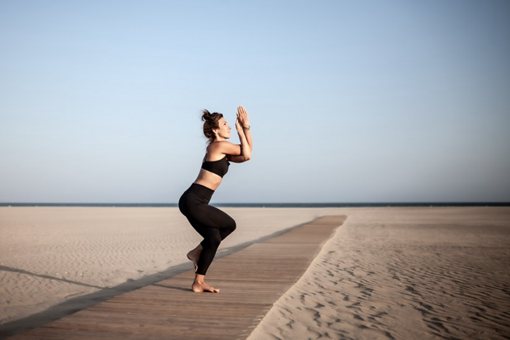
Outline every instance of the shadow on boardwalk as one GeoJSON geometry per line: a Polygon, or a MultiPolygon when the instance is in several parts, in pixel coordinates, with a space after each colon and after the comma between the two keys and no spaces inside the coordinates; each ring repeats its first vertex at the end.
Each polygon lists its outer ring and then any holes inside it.
{"type": "Polygon", "coordinates": [[[307,223],[283,230],[260,239],[220,251],[208,274],[208,280],[221,289],[221,294],[193,294],[189,289],[194,276],[190,262],[172,267],[165,271],[86,295],[71,299],[40,313],[0,326],[0,337],[14,335],[11,339],[109,339],[192,338],[203,339],[246,338],[279,297],[297,281],[320,250],[321,246],[344,221],[346,216],[324,216],[307,223]]]}

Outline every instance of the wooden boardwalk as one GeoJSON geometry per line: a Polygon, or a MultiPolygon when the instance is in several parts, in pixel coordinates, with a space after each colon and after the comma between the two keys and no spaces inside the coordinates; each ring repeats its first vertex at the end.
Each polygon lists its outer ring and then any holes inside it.
{"type": "Polygon", "coordinates": [[[208,272],[207,280],[222,291],[218,294],[202,293],[192,293],[190,287],[195,273],[191,270],[129,292],[123,293],[56,320],[34,329],[26,330],[8,339],[245,339],[257,325],[279,297],[283,294],[297,281],[320,250],[321,246],[344,221],[346,216],[324,216],[308,223],[294,228],[278,236],[255,243],[235,253],[215,259],[208,272]]]}

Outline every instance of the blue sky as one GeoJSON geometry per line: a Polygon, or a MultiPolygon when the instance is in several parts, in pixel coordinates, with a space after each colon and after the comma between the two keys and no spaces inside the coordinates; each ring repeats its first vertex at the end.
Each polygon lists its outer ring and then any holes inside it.
{"type": "Polygon", "coordinates": [[[251,162],[232,165],[212,202],[377,202],[400,201],[510,201],[510,5],[509,1],[45,1],[2,1],[0,7],[0,202],[175,202],[198,174],[206,143],[201,131],[200,109],[223,112],[233,127],[236,105],[244,105],[250,113],[255,146],[251,162]]]}

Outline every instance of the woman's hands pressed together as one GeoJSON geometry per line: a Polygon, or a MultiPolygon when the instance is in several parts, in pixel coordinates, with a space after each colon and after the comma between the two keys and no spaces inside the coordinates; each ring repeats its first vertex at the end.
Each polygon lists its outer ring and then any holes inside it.
{"type": "Polygon", "coordinates": [[[252,138],[250,130],[250,124],[247,110],[242,106],[238,106],[237,110],[236,119],[236,129],[238,133],[241,144],[240,145],[241,147],[240,158],[237,159],[241,162],[248,161],[251,157],[252,145],[252,138]]]}
{"type": "Polygon", "coordinates": [[[248,129],[250,128],[250,124],[249,120],[248,113],[244,107],[242,106],[238,106],[237,110],[237,114],[236,127],[237,129],[237,123],[238,121],[241,125],[243,129],[248,129]]]}

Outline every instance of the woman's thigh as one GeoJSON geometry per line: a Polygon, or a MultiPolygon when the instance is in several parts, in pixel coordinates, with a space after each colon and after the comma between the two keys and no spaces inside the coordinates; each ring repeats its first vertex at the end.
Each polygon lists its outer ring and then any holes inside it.
{"type": "Polygon", "coordinates": [[[221,210],[217,208],[210,205],[204,204],[200,204],[193,209],[192,218],[200,227],[216,228],[218,229],[235,227],[235,222],[232,217],[227,214],[221,210]]]}

